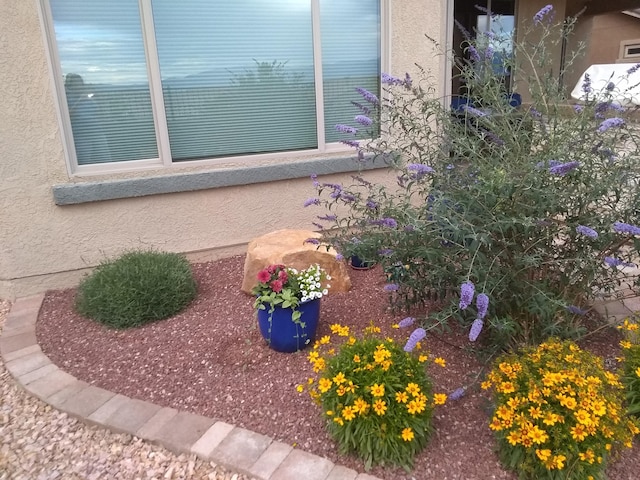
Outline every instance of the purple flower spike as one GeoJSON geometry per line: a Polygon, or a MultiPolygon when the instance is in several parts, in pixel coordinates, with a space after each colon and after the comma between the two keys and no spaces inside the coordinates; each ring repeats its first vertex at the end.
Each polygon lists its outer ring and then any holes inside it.
{"type": "Polygon", "coordinates": [[[308,238],[303,242],[306,243],[315,245],[319,245],[320,243],[320,241],[316,238],[308,238]]]}
{"type": "Polygon", "coordinates": [[[640,63],[638,63],[631,67],[627,70],[627,75],[630,75],[634,73],[639,69],[640,69],[640,63]]]}
{"type": "Polygon", "coordinates": [[[402,85],[404,82],[404,80],[386,73],[382,73],[381,78],[381,82],[385,84],[392,85],[402,85]]]}
{"type": "Polygon", "coordinates": [[[616,267],[620,266],[634,268],[637,266],[633,263],[625,262],[621,260],[614,257],[613,257],[608,256],[604,257],[604,262],[608,265],[612,267],[616,267]]]}
{"type": "Polygon", "coordinates": [[[381,256],[389,256],[393,255],[394,251],[393,249],[386,248],[378,251],[378,254],[381,256]]]}
{"type": "Polygon", "coordinates": [[[563,163],[553,166],[549,167],[549,172],[554,175],[563,176],[580,166],[580,162],[573,161],[571,162],[563,163]]]}
{"type": "Polygon", "coordinates": [[[353,127],[347,125],[341,124],[337,124],[336,126],[335,124],[335,129],[340,132],[345,133],[351,134],[355,134],[357,133],[357,129],[353,127]]]}
{"type": "Polygon", "coordinates": [[[473,299],[474,295],[475,288],[472,282],[468,281],[461,284],[461,292],[460,297],[459,308],[462,310],[466,309],[471,303],[473,299]]]}
{"type": "Polygon", "coordinates": [[[406,317],[398,323],[398,326],[401,328],[406,328],[414,324],[415,320],[415,318],[413,317],[406,317]]]}
{"type": "Polygon", "coordinates": [[[482,293],[476,297],[476,305],[478,314],[478,318],[483,319],[486,315],[488,310],[489,302],[489,298],[486,294],[482,293]]]}
{"type": "Polygon", "coordinates": [[[346,140],[340,140],[340,143],[342,143],[351,147],[355,148],[359,148],[360,144],[360,142],[356,140],[348,139],[344,139],[346,140]]]}
{"type": "Polygon", "coordinates": [[[404,85],[406,89],[411,89],[413,81],[409,73],[407,72],[406,71],[405,76],[404,85]]]}
{"type": "Polygon", "coordinates": [[[407,165],[407,170],[410,171],[414,171],[421,174],[431,173],[435,171],[432,167],[422,164],[416,163],[412,163],[407,165]]]}
{"type": "Polygon", "coordinates": [[[313,205],[320,205],[320,200],[317,198],[308,198],[304,203],[304,207],[307,207],[313,205]]]}
{"type": "Polygon", "coordinates": [[[400,287],[396,284],[388,284],[383,287],[385,292],[394,292],[398,290],[399,288],[400,287]]]}
{"type": "Polygon", "coordinates": [[[579,307],[574,305],[571,305],[566,307],[567,311],[573,314],[578,315],[585,315],[587,312],[587,310],[584,310],[579,307]]]}
{"type": "Polygon", "coordinates": [[[481,61],[481,58],[477,50],[473,45],[469,45],[468,48],[469,53],[470,57],[473,61],[477,62],[481,61]]]}
{"type": "Polygon", "coordinates": [[[455,400],[459,400],[465,395],[466,391],[465,387],[460,387],[450,394],[448,398],[455,401],[455,400]]]}
{"type": "Polygon", "coordinates": [[[624,233],[632,235],[640,235],[640,227],[626,223],[620,222],[615,222],[613,225],[613,229],[618,233],[624,233]]]}
{"type": "Polygon", "coordinates": [[[484,323],[482,319],[478,318],[474,320],[474,321],[469,332],[469,339],[471,342],[475,342],[480,334],[483,328],[484,323]]]}
{"type": "Polygon", "coordinates": [[[605,120],[600,124],[597,130],[598,132],[602,133],[612,128],[622,127],[625,123],[624,119],[617,117],[613,117],[605,120]]]}
{"type": "Polygon", "coordinates": [[[341,261],[345,258],[344,257],[342,254],[338,253],[337,253],[335,257],[336,261],[341,261]]]}
{"type": "Polygon", "coordinates": [[[365,126],[369,126],[373,124],[373,120],[370,118],[364,115],[357,115],[354,119],[356,122],[360,124],[365,126]]]}
{"type": "Polygon", "coordinates": [[[397,226],[397,222],[395,219],[387,217],[388,218],[384,218],[377,222],[379,225],[384,226],[388,228],[396,228],[397,226]]]}
{"type": "Polygon", "coordinates": [[[583,92],[587,94],[591,93],[592,89],[591,84],[591,79],[589,74],[585,73],[583,82],[581,87],[583,92]]]}
{"type": "Polygon", "coordinates": [[[534,15],[533,20],[534,24],[538,24],[542,22],[546,16],[550,14],[551,13],[553,9],[553,5],[548,4],[550,5],[547,5],[541,9],[534,15]]]}
{"type": "Polygon", "coordinates": [[[598,238],[598,234],[596,231],[589,227],[581,225],[576,226],[576,232],[580,234],[588,237],[594,239],[598,238]]]}
{"type": "Polygon", "coordinates": [[[404,347],[404,351],[409,352],[413,351],[416,347],[417,343],[426,337],[426,331],[422,328],[416,328],[411,334],[409,338],[404,347]]]}
{"type": "Polygon", "coordinates": [[[365,100],[373,105],[377,105],[379,104],[379,100],[377,96],[369,91],[361,87],[356,87],[356,90],[365,100]]]}

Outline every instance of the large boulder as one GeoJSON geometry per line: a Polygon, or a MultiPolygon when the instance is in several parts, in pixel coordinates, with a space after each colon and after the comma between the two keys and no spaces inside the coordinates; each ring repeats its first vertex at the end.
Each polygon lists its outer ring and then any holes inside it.
{"type": "Polygon", "coordinates": [[[328,251],[325,246],[319,246],[305,241],[310,238],[321,238],[319,233],[307,230],[294,230],[286,229],[272,232],[252,240],[248,245],[244,268],[244,276],[241,290],[246,293],[251,293],[252,288],[257,284],[257,276],[258,272],[271,264],[281,264],[301,270],[307,268],[311,265],[318,264],[331,276],[331,280],[328,282],[331,286],[330,292],[345,292],[350,290],[351,282],[345,262],[336,260],[337,252],[330,247],[328,251]]]}

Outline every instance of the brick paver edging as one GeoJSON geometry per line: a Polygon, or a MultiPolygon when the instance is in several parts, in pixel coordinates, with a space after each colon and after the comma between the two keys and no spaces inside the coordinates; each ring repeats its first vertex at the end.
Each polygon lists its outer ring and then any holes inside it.
{"type": "Polygon", "coordinates": [[[60,369],[43,353],[37,342],[35,331],[37,317],[45,295],[41,294],[19,299],[13,304],[0,337],[0,353],[7,369],[22,388],[50,405],[87,423],[97,425],[119,433],[127,433],[161,445],[176,453],[192,453],[208,461],[213,461],[231,470],[264,480],[381,480],[376,477],[337,465],[325,458],[313,455],[268,437],[224,422],[217,422],[210,418],[157,405],[104,390],[81,381],[60,369]]]}

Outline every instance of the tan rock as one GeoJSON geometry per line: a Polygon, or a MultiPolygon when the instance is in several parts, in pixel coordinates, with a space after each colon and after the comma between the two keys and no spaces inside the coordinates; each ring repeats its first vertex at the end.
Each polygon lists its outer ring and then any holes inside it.
{"type": "Polygon", "coordinates": [[[252,288],[257,284],[257,275],[259,271],[271,264],[281,264],[298,269],[303,269],[318,263],[331,277],[330,283],[331,287],[330,292],[345,292],[350,290],[351,282],[345,262],[335,260],[337,252],[333,249],[315,245],[304,241],[310,238],[320,238],[321,234],[307,230],[294,230],[287,229],[272,232],[254,239],[249,243],[244,268],[244,276],[241,290],[246,293],[251,293],[252,288]]]}

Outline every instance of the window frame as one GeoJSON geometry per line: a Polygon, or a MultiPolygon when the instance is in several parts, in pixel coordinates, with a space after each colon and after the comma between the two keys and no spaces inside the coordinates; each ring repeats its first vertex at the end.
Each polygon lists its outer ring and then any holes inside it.
{"type": "MultiPolygon", "coordinates": [[[[153,170],[163,171],[192,169],[196,167],[213,167],[230,164],[240,168],[273,163],[294,163],[298,160],[308,160],[313,157],[352,155],[354,149],[338,142],[327,143],[325,139],[323,75],[322,68],[320,18],[320,0],[311,0],[313,51],[314,58],[316,95],[316,123],[318,147],[313,149],[241,155],[174,162],[171,155],[161,79],[159,59],[157,51],[152,5],[152,0],[138,0],[138,4],[152,107],[158,154],[158,158],[78,165],[64,87],[64,79],[61,66],[50,4],[50,0],[38,0],[40,19],[55,98],[55,107],[62,138],[68,176],[79,177],[153,170]]],[[[391,33],[391,0],[380,0],[380,46],[380,64],[382,73],[390,71],[391,33]]]]}

